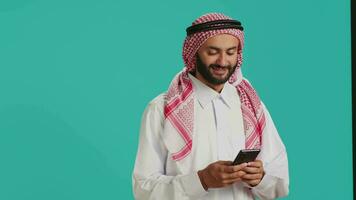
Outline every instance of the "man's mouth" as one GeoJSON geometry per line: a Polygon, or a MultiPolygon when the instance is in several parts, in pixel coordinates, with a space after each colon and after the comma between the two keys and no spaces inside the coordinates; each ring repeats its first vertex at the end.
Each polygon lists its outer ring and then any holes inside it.
{"type": "Polygon", "coordinates": [[[213,70],[214,74],[220,75],[224,75],[228,70],[228,68],[227,67],[215,66],[211,66],[211,67],[213,70]]]}

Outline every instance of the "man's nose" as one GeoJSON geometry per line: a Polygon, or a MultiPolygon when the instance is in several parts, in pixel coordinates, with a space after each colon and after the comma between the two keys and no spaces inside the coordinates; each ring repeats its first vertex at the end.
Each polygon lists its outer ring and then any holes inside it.
{"type": "Polygon", "coordinates": [[[220,53],[216,63],[221,66],[226,67],[224,66],[228,66],[227,54],[226,56],[225,53],[220,53]]]}

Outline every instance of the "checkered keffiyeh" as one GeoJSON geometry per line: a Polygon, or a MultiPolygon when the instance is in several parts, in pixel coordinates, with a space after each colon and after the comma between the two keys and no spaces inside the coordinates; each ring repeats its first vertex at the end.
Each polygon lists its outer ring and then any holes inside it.
{"type": "MultiPolygon", "coordinates": [[[[184,69],[176,75],[171,84],[166,95],[164,111],[165,119],[165,126],[168,122],[175,129],[177,133],[167,132],[163,134],[179,134],[181,139],[174,142],[177,147],[176,152],[172,152],[172,160],[180,160],[186,157],[191,151],[193,142],[192,137],[194,126],[194,93],[192,83],[188,76],[189,72],[195,69],[196,61],[195,56],[200,46],[210,37],[220,34],[230,34],[238,38],[240,42],[238,53],[238,58],[236,70],[230,78],[229,83],[235,86],[241,101],[241,108],[243,117],[245,136],[245,148],[250,149],[260,148],[262,144],[262,136],[265,125],[265,117],[260,99],[252,86],[246,79],[242,77],[241,69],[242,59],[242,51],[244,43],[244,34],[240,29],[228,29],[212,30],[195,33],[186,37],[183,46],[183,58],[185,65],[184,69]]],[[[219,13],[210,13],[202,16],[195,20],[192,25],[216,20],[231,19],[230,17],[219,13]]]]}

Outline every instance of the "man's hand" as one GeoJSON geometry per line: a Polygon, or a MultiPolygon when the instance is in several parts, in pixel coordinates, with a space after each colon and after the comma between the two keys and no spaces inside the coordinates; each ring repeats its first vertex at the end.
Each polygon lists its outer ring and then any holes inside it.
{"type": "Polygon", "coordinates": [[[242,176],[242,181],[248,183],[251,187],[258,185],[261,181],[264,175],[264,173],[263,164],[261,160],[255,160],[255,161],[247,163],[247,167],[243,168],[243,170],[246,174],[242,176]]]}
{"type": "Polygon", "coordinates": [[[247,162],[239,165],[232,165],[232,161],[217,161],[207,166],[205,169],[198,171],[198,174],[201,182],[205,190],[209,188],[218,188],[227,186],[232,184],[237,181],[240,181],[242,176],[247,175],[245,174],[247,173],[242,170],[247,166],[247,162]]]}

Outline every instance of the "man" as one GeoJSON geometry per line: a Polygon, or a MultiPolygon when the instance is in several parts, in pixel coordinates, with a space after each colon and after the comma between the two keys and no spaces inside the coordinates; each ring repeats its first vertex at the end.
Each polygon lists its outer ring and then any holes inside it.
{"type": "Polygon", "coordinates": [[[210,13],[197,18],[187,30],[187,35],[183,47],[183,56],[185,67],[173,80],[167,92],[160,95],[150,102],[143,114],[139,144],[133,176],[133,191],[136,199],[151,199],[174,200],[197,199],[218,200],[253,199],[257,197],[261,199],[272,199],[287,195],[289,191],[289,180],[287,155],[285,147],[280,138],[268,111],[249,82],[241,74],[242,52],[244,44],[243,29],[240,22],[219,13],[210,13]],[[259,154],[255,161],[232,166],[232,161],[241,149],[261,149],[259,154]]]}

